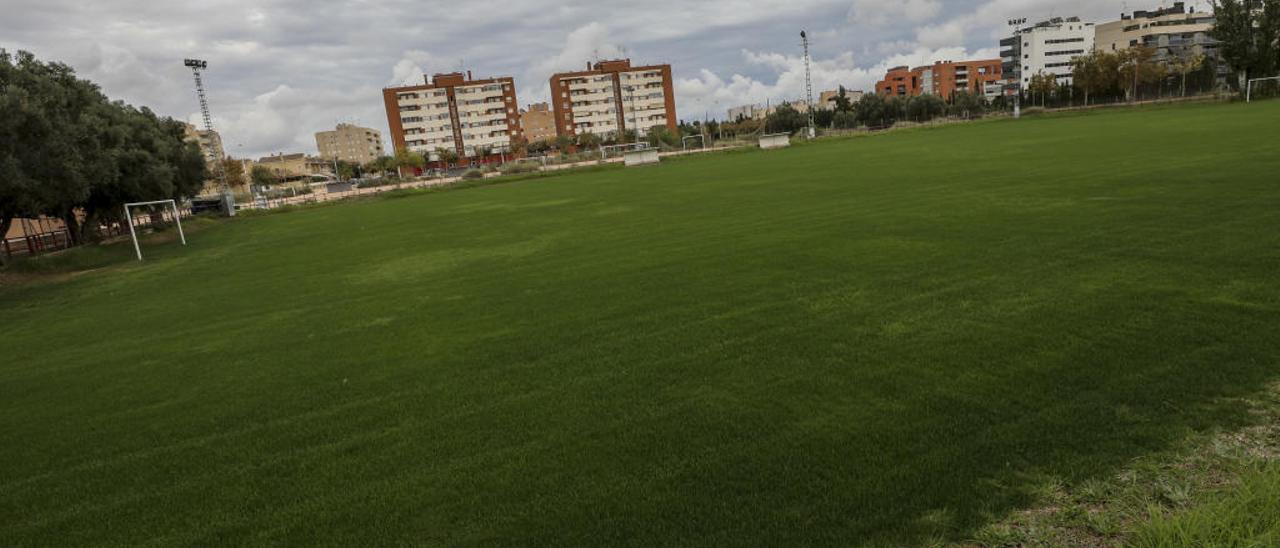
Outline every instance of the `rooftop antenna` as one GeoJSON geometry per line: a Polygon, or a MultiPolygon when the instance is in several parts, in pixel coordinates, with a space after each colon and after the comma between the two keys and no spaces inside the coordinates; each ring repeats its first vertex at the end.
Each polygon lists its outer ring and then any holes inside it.
{"type": "MultiPolygon", "coordinates": [[[[205,90],[202,81],[201,71],[207,69],[207,61],[195,59],[184,59],[184,65],[192,70],[205,130],[211,134],[214,130],[205,90]]],[[[216,139],[210,139],[215,149],[215,168],[223,187],[224,192],[230,192],[223,163],[225,156],[220,138],[216,139]]]]}

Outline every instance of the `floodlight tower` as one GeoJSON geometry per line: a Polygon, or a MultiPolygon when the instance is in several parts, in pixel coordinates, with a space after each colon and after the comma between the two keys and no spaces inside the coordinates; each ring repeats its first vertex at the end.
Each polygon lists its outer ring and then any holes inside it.
{"type": "MultiPolygon", "coordinates": [[[[213,126],[205,91],[202,81],[201,70],[207,69],[207,61],[195,59],[184,59],[184,65],[192,69],[203,121],[206,131],[212,133],[213,126]]],[[[221,138],[211,141],[215,149],[214,153],[216,157],[215,168],[223,187],[223,192],[230,192],[223,163],[224,157],[224,152],[222,148],[221,138]]]]}
{"type": "Polygon", "coordinates": [[[803,29],[800,33],[802,40],[804,55],[806,92],[806,98],[808,110],[808,136],[812,140],[816,135],[814,109],[811,78],[809,44],[806,33],[803,29]]]}
{"type": "Polygon", "coordinates": [[[1014,37],[1017,42],[1018,48],[1019,56],[1015,56],[1015,62],[1018,67],[1015,87],[1014,106],[1013,118],[1017,119],[1020,118],[1021,112],[1020,103],[1020,99],[1022,92],[1022,76],[1021,71],[1022,59],[1018,58],[1021,54],[1021,41],[1022,27],[1026,22],[1027,18],[1008,19],[1008,25],[1014,28],[1014,37]]]}

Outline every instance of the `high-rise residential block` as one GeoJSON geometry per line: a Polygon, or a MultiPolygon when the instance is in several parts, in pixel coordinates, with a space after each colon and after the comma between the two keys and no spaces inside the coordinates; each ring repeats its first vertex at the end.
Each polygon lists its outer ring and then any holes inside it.
{"type": "Polygon", "coordinates": [[[589,63],[586,71],[555,74],[550,78],[550,89],[557,134],[571,137],[587,133],[598,135],[605,139],[614,138],[622,131],[632,129],[644,136],[653,126],[664,126],[674,132],[677,126],[675,101],[670,64],[632,67],[629,59],[589,63]]]}
{"type": "Polygon", "coordinates": [[[337,125],[334,130],[317,132],[315,137],[320,157],[327,160],[335,160],[361,165],[366,165],[384,154],[381,133],[377,130],[343,123],[337,125]]]}
{"type": "Polygon", "coordinates": [[[461,159],[484,161],[513,149],[513,139],[522,136],[513,77],[472,79],[469,71],[433,75],[425,84],[384,89],[384,100],[393,145],[396,151],[407,150],[423,153],[432,161],[439,161],[438,149],[450,150],[461,159]]]}

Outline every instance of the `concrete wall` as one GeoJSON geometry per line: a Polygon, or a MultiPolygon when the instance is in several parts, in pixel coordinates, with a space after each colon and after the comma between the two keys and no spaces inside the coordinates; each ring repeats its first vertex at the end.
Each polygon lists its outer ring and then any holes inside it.
{"type": "Polygon", "coordinates": [[[761,149],[765,149],[784,148],[789,146],[789,135],[783,134],[779,134],[775,135],[765,135],[759,138],[759,145],[761,149]]]}
{"type": "Polygon", "coordinates": [[[628,151],[624,153],[624,159],[625,165],[629,167],[634,166],[659,163],[659,152],[655,149],[644,149],[642,150],[628,151]]]}

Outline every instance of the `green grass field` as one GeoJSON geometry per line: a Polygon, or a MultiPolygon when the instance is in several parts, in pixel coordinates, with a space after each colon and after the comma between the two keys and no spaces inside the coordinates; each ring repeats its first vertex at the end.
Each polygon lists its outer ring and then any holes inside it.
{"type": "Polygon", "coordinates": [[[718,154],[639,169],[616,169],[218,222],[191,235],[189,247],[153,242],[145,264],[130,263],[128,245],[85,251],[103,269],[0,289],[4,349],[0,356],[0,545],[368,544],[735,545],[901,544],[969,539],[977,529],[1032,502],[1031,485],[1049,476],[1070,483],[1107,477],[1135,458],[1164,450],[1192,433],[1241,426],[1250,418],[1228,398],[1252,394],[1280,375],[1280,102],[1246,105],[1200,105],[977,123],[821,142],[779,151],[718,154]]]}

